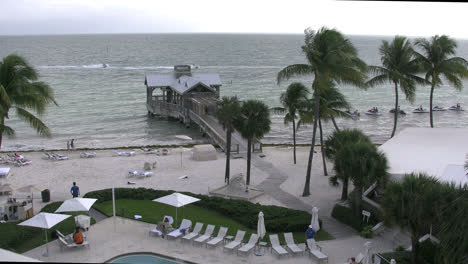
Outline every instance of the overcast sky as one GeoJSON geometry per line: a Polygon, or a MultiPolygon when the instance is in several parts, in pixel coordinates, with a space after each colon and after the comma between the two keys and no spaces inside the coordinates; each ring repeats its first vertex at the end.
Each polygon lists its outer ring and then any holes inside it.
{"type": "Polygon", "coordinates": [[[0,0],[0,35],[59,34],[108,33],[169,33],[192,32],[301,33],[308,27],[315,29],[324,26],[337,29],[346,34],[381,35],[430,36],[437,34],[445,34],[457,38],[468,38],[468,3],[398,2],[341,1],[325,0],[237,0],[233,1],[211,0],[0,0]]]}

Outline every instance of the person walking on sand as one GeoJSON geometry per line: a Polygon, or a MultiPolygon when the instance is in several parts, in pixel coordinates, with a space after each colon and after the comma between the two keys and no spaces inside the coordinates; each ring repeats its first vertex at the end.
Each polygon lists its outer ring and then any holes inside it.
{"type": "Polygon", "coordinates": [[[73,182],[73,186],[72,186],[70,191],[73,197],[74,198],[78,197],[80,195],[80,191],[78,185],[77,187],[76,182],[73,182]]]}

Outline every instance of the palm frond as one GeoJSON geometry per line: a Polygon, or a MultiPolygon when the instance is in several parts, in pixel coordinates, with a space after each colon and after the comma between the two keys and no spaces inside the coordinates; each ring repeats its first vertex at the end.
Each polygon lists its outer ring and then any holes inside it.
{"type": "Polygon", "coordinates": [[[287,80],[293,77],[298,76],[302,76],[312,74],[314,73],[314,68],[312,65],[304,64],[294,64],[286,67],[281,70],[277,75],[277,84],[279,85],[283,80],[287,80]]]}
{"type": "Polygon", "coordinates": [[[15,130],[12,128],[8,126],[2,125],[0,123],[0,135],[4,134],[10,137],[16,136],[15,135],[15,130]]]}
{"type": "Polygon", "coordinates": [[[22,108],[18,107],[14,107],[16,108],[16,112],[19,118],[26,122],[32,127],[34,128],[39,135],[50,137],[51,135],[49,128],[39,119],[35,116],[26,110],[22,108]]]}

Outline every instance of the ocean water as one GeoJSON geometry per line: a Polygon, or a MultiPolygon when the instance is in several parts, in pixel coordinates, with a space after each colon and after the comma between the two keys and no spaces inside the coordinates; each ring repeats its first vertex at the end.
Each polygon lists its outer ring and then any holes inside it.
{"type": "MultiPolygon", "coordinates": [[[[16,138],[3,138],[2,150],[54,149],[66,148],[66,141],[75,138],[75,147],[87,147],[91,148],[150,145],[187,144],[173,136],[179,134],[189,135],[196,143],[206,141],[196,127],[186,128],[181,123],[147,115],[146,107],[146,90],[144,79],[146,73],[166,73],[172,71],[174,64],[195,64],[201,66],[193,71],[219,73],[223,83],[221,96],[237,96],[241,99],[260,99],[271,107],[279,106],[279,96],[292,81],[300,81],[310,88],[312,77],[296,78],[277,86],[276,75],[284,67],[293,64],[306,62],[300,47],[303,43],[303,35],[230,34],[110,34],[105,35],[21,36],[0,36],[0,58],[15,53],[24,57],[39,71],[41,80],[53,87],[59,106],[51,105],[41,118],[52,130],[52,138],[39,137],[33,129],[13,115],[5,123],[16,130],[16,138]]],[[[382,143],[389,139],[393,124],[393,115],[388,112],[394,105],[394,87],[390,84],[364,90],[344,85],[339,86],[353,107],[361,112],[360,120],[338,119],[337,124],[343,128],[360,128],[376,142],[382,143]],[[376,105],[382,113],[381,117],[368,116],[363,113],[376,105]]],[[[418,87],[415,103],[411,104],[400,94],[401,108],[409,114],[399,118],[398,130],[408,127],[429,127],[429,114],[412,114],[411,110],[422,104],[427,109],[429,104],[429,87],[418,87]]],[[[370,65],[381,65],[378,50],[382,39],[389,39],[393,37],[369,36],[348,36],[359,51],[360,57],[370,65]]],[[[464,88],[460,93],[448,85],[435,90],[434,104],[445,107],[459,103],[468,108],[468,80],[463,80],[464,88]]],[[[282,115],[272,115],[272,130],[263,138],[263,143],[292,143],[292,127],[284,125],[282,115]]],[[[434,112],[435,127],[468,127],[468,112],[434,112]]],[[[302,127],[298,132],[297,143],[311,143],[312,125],[302,127]]],[[[468,40],[458,40],[457,55],[468,59],[468,40]]],[[[333,132],[332,123],[324,123],[325,136],[333,132]]]]}

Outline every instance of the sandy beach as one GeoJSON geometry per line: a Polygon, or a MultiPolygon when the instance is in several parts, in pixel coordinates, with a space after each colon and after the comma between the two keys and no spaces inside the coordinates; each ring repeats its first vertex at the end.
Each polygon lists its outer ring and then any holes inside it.
{"type": "MultiPolygon", "coordinates": [[[[74,180],[80,188],[81,196],[90,191],[116,187],[136,188],[141,187],[166,190],[187,191],[202,194],[208,194],[208,190],[224,186],[225,157],[224,153],[218,150],[217,155],[217,160],[207,161],[196,161],[191,158],[191,148],[173,148],[168,156],[158,156],[154,154],[146,154],[139,149],[124,151],[135,151],[135,156],[127,157],[117,156],[110,150],[96,150],[96,158],[80,158],[81,151],[77,150],[56,152],[60,154],[67,155],[70,159],[61,161],[45,160],[43,152],[29,152],[23,153],[26,159],[32,160],[32,164],[20,167],[11,166],[10,175],[2,183],[9,183],[14,189],[31,184],[37,186],[40,190],[49,189],[51,194],[51,201],[61,201],[71,198],[70,189],[74,180]],[[145,162],[156,163],[152,176],[144,178],[128,177],[127,170],[142,170],[145,162]],[[136,184],[128,184],[129,180],[136,184]],[[178,178],[187,175],[185,179],[178,178]]],[[[266,156],[264,160],[272,163],[278,169],[288,176],[287,180],[280,186],[283,190],[299,198],[305,202],[319,207],[324,213],[329,211],[334,203],[339,197],[341,189],[332,187],[328,183],[328,177],[323,177],[322,163],[319,153],[314,157],[311,185],[311,195],[307,197],[301,197],[304,185],[309,147],[297,147],[297,165],[292,164],[292,147],[267,147],[262,151],[266,156]]],[[[246,174],[246,162],[245,158],[231,159],[231,176],[240,173],[246,174]]],[[[251,169],[251,185],[255,186],[267,178],[267,174],[253,165],[251,169]]],[[[269,195],[265,194],[256,198],[251,202],[257,202],[268,205],[283,205],[269,195]]],[[[39,199],[35,199],[34,207],[36,214],[45,204],[39,199]]],[[[34,197],[40,197],[39,191],[34,197]]]]}

